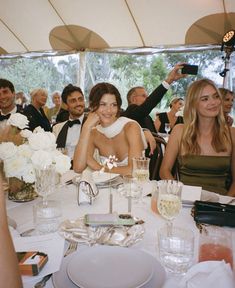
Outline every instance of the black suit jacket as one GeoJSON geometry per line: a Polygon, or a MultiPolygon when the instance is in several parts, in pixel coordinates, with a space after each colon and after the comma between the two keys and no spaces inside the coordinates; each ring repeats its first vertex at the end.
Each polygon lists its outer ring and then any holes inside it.
{"type": "Polygon", "coordinates": [[[23,114],[28,117],[29,123],[29,130],[33,131],[36,127],[40,126],[42,128],[46,131],[51,131],[51,125],[42,108],[38,109],[40,110],[40,112],[31,104],[25,108],[25,109],[23,114]]]}
{"type": "MultiPolygon", "coordinates": [[[[57,148],[65,148],[66,144],[68,129],[69,128],[68,125],[68,121],[66,121],[60,131],[58,135],[56,140],[57,148]]],[[[87,118],[87,116],[85,113],[84,116],[83,120],[81,124],[82,127],[87,118]]]]}
{"type": "Polygon", "coordinates": [[[124,112],[122,112],[122,116],[124,116],[132,119],[137,121],[140,125],[142,128],[146,128],[150,130],[152,132],[157,132],[155,128],[154,123],[152,119],[149,115],[152,110],[161,100],[164,95],[167,91],[167,90],[161,83],[149,96],[142,105],[130,104],[124,112]]]}

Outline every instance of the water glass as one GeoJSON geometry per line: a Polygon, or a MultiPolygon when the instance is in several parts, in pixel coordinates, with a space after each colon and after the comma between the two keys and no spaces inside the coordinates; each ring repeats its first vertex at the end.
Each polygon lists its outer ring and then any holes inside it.
{"type": "Polygon", "coordinates": [[[42,201],[39,202],[35,204],[33,208],[34,222],[35,230],[36,230],[38,234],[46,234],[56,232],[61,221],[62,214],[62,210],[60,201],[52,200],[47,200],[46,202],[42,201]]]}
{"type": "Polygon", "coordinates": [[[172,226],[169,231],[169,227],[165,226],[158,231],[158,243],[159,257],[162,264],[168,272],[175,274],[185,274],[190,267],[193,263],[194,255],[194,233],[190,230],[172,226]]]}
{"type": "Polygon", "coordinates": [[[199,262],[212,260],[213,261],[219,261],[224,260],[225,262],[230,264],[233,269],[233,260],[232,237],[232,232],[229,230],[221,227],[215,226],[204,226],[200,234],[199,241],[199,262]]]}
{"type": "Polygon", "coordinates": [[[138,181],[143,182],[149,181],[149,166],[150,158],[144,157],[135,157],[132,159],[133,163],[133,169],[132,176],[138,179],[138,181]]]}

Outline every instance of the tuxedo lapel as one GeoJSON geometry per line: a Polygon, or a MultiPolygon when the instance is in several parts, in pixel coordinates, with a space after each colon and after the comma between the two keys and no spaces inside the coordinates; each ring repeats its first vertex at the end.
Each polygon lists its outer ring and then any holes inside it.
{"type": "Polygon", "coordinates": [[[69,128],[68,121],[67,121],[62,128],[59,133],[57,137],[56,144],[57,144],[57,148],[65,148],[67,138],[68,128],[69,128]]]}

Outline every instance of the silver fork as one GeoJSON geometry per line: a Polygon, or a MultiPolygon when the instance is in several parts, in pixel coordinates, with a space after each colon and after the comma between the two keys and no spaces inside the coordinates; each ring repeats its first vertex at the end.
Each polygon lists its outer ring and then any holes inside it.
{"type": "MultiPolygon", "coordinates": [[[[41,288],[45,287],[46,283],[50,278],[52,275],[53,274],[49,274],[47,275],[46,275],[38,282],[34,285],[34,288],[41,288]]],[[[73,241],[72,240],[69,244],[68,248],[65,253],[64,256],[65,257],[74,252],[78,249],[77,248],[78,243],[73,241]]]]}

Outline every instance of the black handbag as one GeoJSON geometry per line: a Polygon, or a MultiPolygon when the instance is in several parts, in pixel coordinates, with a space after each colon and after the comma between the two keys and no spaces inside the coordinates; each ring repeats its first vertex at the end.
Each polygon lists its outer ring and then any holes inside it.
{"type": "Polygon", "coordinates": [[[207,224],[221,226],[235,227],[235,206],[227,204],[223,204],[215,202],[197,201],[194,202],[194,206],[192,209],[192,215],[197,225],[203,224],[207,224]]]}

